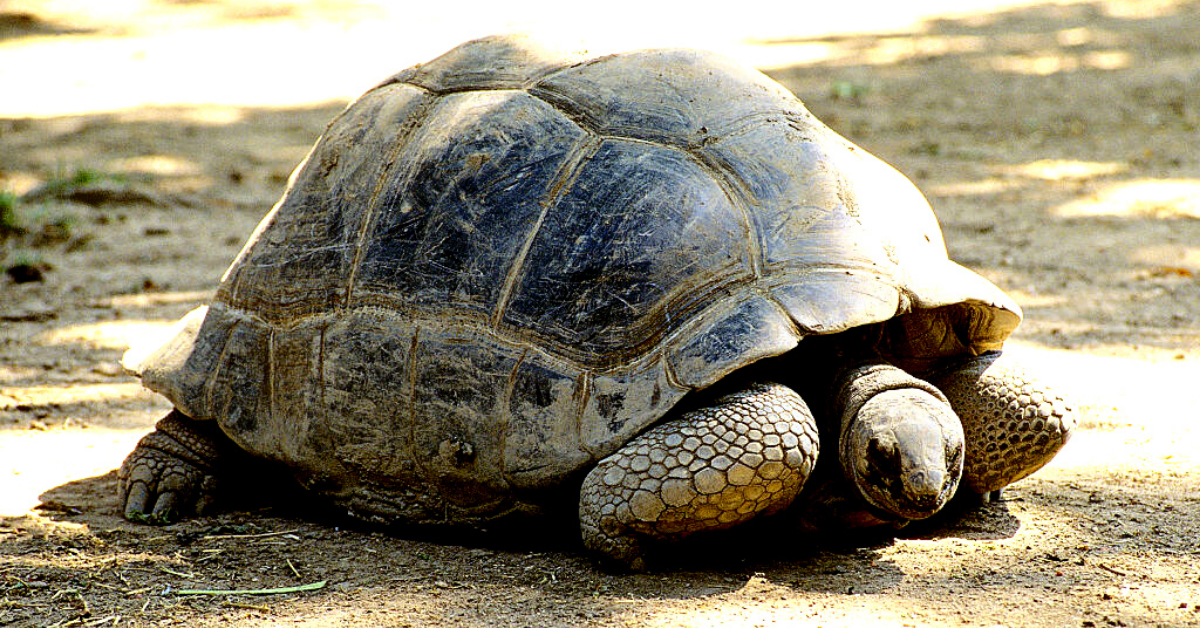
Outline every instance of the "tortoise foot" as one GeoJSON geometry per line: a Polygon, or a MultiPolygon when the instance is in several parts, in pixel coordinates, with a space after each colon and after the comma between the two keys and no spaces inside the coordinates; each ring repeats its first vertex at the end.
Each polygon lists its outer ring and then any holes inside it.
{"type": "Polygon", "coordinates": [[[125,517],[132,521],[157,524],[168,523],[189,515],[202,513],[210,507],[217,492],[219,477],[215,470],[232,445],[214,424],[197,422],[175,410],[159,421],[155,430],[141,439],[135,449],[123,462],[118,475],[119,498],[123,506],[125,517]]]}
{"type": "Polygon", "coordinates": [[[968,488],[964,488],[958,492],[955,498],[955,502],[964,509],[975,509],[982,508],[991,504],[997,504],[1003,501],[1002,490],[997,490],[980,493],[974,492],[968,488]]]}
{"type": "Polygon", "coordinates": [[[981,494],[992,493],[1035,472],[1049,462],[1066,443],[1077,420],[1072,402],[999,352],[971,358],[935,376],[934,382],[943,391],[962,421],[966,438],[963,484],[973,492],[981,494]]]}
{"type": "Polygon", "coordinates": [[[814,467],[818,451],[817,427],[808,408],[796,392],[777,384],[757,384],[718,400],[714,405],[690,412],[649,430],[603,460],[588,475],[582,487],[579,510],[584,546],[626,569],[641,571],[646,567],[643,552],[645,541],[675,541],[699,531],[729,528],[761,514],[777,512],[791,503],[814,467]]]}

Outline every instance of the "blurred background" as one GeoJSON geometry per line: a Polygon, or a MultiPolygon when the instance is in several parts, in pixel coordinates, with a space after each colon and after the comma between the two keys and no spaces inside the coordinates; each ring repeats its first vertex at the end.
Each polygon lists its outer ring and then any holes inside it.
{"type": "MultiPolygon", "coordinates": [[[[437,3],[315,0],[244,2],[229,0],[108,0],[100,3],[75,0],[8,0],[0,4],[9,38],[30,39],[23,42],[6,42],[0,78],[9,88],[0,104],[0,115],[43,116],[94,112],[148,105],[215,104],[254,106],[290,106],[353,98],[382,77],[429,58],[466,40],[499,32],[521,31],[574,43],[599,52],[662,46],[696,47],[722,52],[761,69],[844,60],[851,55],[821,38],[862,33],[919,33],[928,29],[928,19],[979,18],[1001,11],[1037,3],[1019,0],[923,0],[901,3],[849,0],[806,9],[806,3],[754,0],[705,6],[687,3],[621,0],[595,5],[533,0],[505,2],[458,1],[437,3]]],[[[1104,3],[1134,14],[1179,12],[1174,3],[1104,3]]],[[[960,44],[956,50],[932,48],[911,53],[965,52],[960,44]]],[[[1052,6],[1092,6],[1075,0],[1052,6]]]]}

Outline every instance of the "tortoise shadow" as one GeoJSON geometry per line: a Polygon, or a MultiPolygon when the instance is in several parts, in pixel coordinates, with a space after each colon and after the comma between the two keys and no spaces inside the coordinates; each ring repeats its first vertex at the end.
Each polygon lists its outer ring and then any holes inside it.
{"type": "Polygon", "coordinates": [[[911,523],[898,531],[897,538],[915,540],[933,540],[951,538],[985,541],[1005,539],[1014,537],[1021,527],[1021,522],[1010,510],[1005,500],[981,503],[969,497],[961,497],[951,500],[943,510],[928,519],[911,523]]]}
{"type": "Polygon", "coordinates": [[[161,545],[164,532],[182,546],[204,534],[222,534],[242,526],[253,530],[296,527],[317,532],[320,553],[333,557],[344,549],[335,539],[369,541],[381,539],[405,553],[437,555],[445,568],[463,568],[482,553],[506,556],[509,561],[522,562],[536,555],[591,577],[603,578],[612,595],[639,595],[647,577],[660,581],[659,596],[669,599],[687,599],[727,593],[743,586],[756,577],[765,577],[775,585],[812,592],[834,593],[883,591],[904,580],[905,573],[880,552],[894,541],[890,535],[859,532],[852,534],[798,534],[770,521],[753,522],[733,530],[698,535],[675,544],[654,549],[649,554],[650,573],[630,575],[593,562],[581,544],[576,521],[566,513],[517,521],[488,528],[377,525],[353,518],[296,490],[273,488],[248,491],[225,503],[223,511],[167,526],[149,526],[124,520],[116,493],[117,471],[113,470],[103,475],[70,481],[42,493],[36,511],[46,519],[86,526],[94,532],[115,530],[130,534],[132,544],[153,552],[164,551],[161,545]]]}
{"type": "MultiPolygon", "coordinates": [[[[766,518],[748,523],[731,530],[698,535],[652,550],[655,564],[663,571],[736,570],[790,562],[801,563],[829,555],[851,556],[890,545],[895,539],[926,539],[955,538],[977,540],[995,540],[1014,537],[1022,524],[1003,501],[980,504],[969,499],[954,499],[939,514],[896,530],[888,528],[819,532],[799,532],[787,529],[784,518],[766,518]]],[[[583,553],[573,509],[497,523],[486,527],[379,524],[362,521],[335,507],[314,499],[300,487],[287,481],[243,483],[242,489],[228,498],[214,516],[236,513],[253,513],[363,533],[383,531],[392,536],[443,545],[520,552],[542,552],[583,553]]],[[[53,519],[71,521],[94,518],[125,523],[116,492],[117,469],[102,475],[70,481],[41,493],[36,510],[53,519]]]]}

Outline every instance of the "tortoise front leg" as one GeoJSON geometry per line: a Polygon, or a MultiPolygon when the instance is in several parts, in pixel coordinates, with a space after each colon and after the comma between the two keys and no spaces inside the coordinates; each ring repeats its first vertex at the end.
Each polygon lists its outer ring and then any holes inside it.
{"type": "Polygon", "coordinates": [[[646,568],[640,549],[642,540],[675,541],[699,531],[729,528],[761,514],[780,511],[792,502],[812,470],[818,454],[817,427],[807,406],[797,393],[779,384],[756,384],[718,400],[714,405],[687,413],[647,431],[598,464],[586,477],[581,492],[579,511],[585,547],[635,571],[646,568]]]}
{"type": "Polygon", "coordinates": [[[1049,462],[1066,443],[1077,420],[1073,404],[1001,353],[989,353],[965,360],[931,378],[947,397],[963,424],[966,442],[963,483],[969,490],[986,498],[1006,486],[1033,473],[1049,462]]]}
{"type": "Polygon", "coordinates": [[[213,501],[217,491],[219,475],[217,470],[230,459],[245,456],[220,430],[216,423],[196,421],[174,409],[156,424],[156,430],[142,438],[134,450],[123,462],[118,475],[118,489],[125,516],[128,520],[155,523],[166,523],[187,515],[202,513],[213,501]]]}

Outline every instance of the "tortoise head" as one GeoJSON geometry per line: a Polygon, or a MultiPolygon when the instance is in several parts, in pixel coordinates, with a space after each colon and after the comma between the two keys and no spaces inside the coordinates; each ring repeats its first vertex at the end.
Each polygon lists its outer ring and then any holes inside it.
{"type": "Polygon", "coordinates": [[[843,436],[840,453],[845,474],[872,506],[906,520],[924,519],[938,512],[954,494],[961,478],[963,466],[964,436],[960,421],[947,403],[920,389],[904,388],[881,392],[865,403],[843,436]]]}

